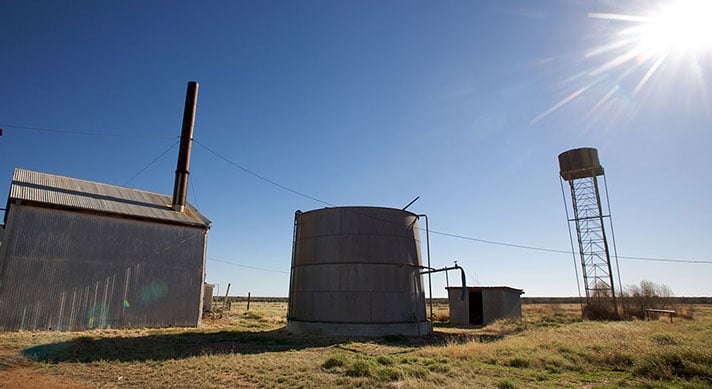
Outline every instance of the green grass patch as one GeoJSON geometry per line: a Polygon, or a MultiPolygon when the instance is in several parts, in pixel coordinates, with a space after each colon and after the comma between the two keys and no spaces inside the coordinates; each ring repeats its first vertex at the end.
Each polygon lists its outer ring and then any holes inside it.
{"type": "Polygon", "coordinates": [[[325,369],[332,369],[338,367],[342,367],[347,365],[351,362],[350,361],[346,356],[342,355],[335,355],[326,360],[321,366],[325,369]]]}
{"type": "Polygon", "coordinates": [[[504,379],[499,381],[496,385],[498,389],[517,389],[518,387],[512,380],[508,379],[504,379]]]}
{"type": "Polygon", "coordinates": [[[396,363],[396,361],[394,357],[389,355],[380,355],[376,357],[376,362],[381,365],[392,365],[396,363]]]}
{"type": "Polygon", "coordinates": [[[345,374],[352,377],[368,377],[372,376],[376,368],[375,364],[368,360],[363,359],[359,359],[350,366],[346,370],[345,374]]]}
{"type": "Polygon", "coordinates": [[[403,374],[402,370],[395,368],[391,366],[381,366],[376,369],[374,376],[377,380],[387,382],[396,381],[402,378],[403,374]]]}

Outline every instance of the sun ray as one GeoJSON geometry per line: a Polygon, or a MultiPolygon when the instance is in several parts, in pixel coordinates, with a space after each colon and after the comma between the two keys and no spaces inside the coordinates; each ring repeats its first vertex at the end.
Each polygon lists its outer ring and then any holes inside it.
{"type": "Polygon", "coordinates": [[[614,85],[591,109],[587,112],[586,117],[591,117],[605,104],[609,101],[614,94],[620,90],[620,88],[618,85],[614,85]]]}
{"type": "Polygon", "coordinates": [[[551,114],[575,99],[582,94],[591,88],[597,82],[595,82],[583,87],[576,91],[572,93],[557,103],[530,121],[530,125],[538,122],[551,114]]]}
{"type": "Polygon", "coordinates": [[[605,45],[595,47],[585,53],[585,58],[590,58],[606,54],[611,52],[615,52],[616,50],[624,48],[631,45],[635,41],[632,39],[623,40],[625,39],[620,39],[609,43],[605,45]]]}
{"type": "Polygon", "coordinates": [[[609,13],[589,13],[587,17],[591,18],[609,20],[620,21],[635,22],[640,23],[644,23],[649,21],[649,17],[643,16],[630,15],[609,13]]]}
{"type": "Polygon", "coordinates": [[[656,62],[652,64],[650,68],[639,82],[635,88],[633,92],[634,95],[638,93],[658,69],[667,58],[669,54],[667,54],[660,57],[656,62]]]}

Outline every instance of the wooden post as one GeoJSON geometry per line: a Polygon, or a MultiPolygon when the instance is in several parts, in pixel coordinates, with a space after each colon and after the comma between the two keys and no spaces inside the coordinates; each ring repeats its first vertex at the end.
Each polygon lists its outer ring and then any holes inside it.
{"type": "Polygon", "coordinates": [[[228,297],[229,292],[231,284],[229,282],[228,284],[225,296],[223,303],[223,311],[225,311],[227,303],[228,297]]]}
{"type": "Polygon", "coordinates": [[[250,307],[250,302],[251,294],[252,293],[248,292],[247,303],[247,311],[249,311],[250,307]]]}

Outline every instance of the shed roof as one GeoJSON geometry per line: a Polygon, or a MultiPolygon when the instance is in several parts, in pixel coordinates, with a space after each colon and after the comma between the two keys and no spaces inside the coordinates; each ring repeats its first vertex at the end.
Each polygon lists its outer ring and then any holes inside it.
{"type": "MultiPolygon", "coordinates": [[[[521,294],[524,294],[524,290],[510,287],[506,286],[469,286],[465,288],[469,291],[482,290],[503,290],[521,294]]],[[[463,287],[456,287],[450,286],[445,289],[456,289],[460,290],[463,287]]]]}
{"type": "Polygon", "coordinates": [[[211,222],[191,205],[187,205],[184,212],[177,212],[172,209],[172,196],[85,180],[16,168],[13,175],[8,204],[16,203],[20,200],[34,204],[66,209],[94,212],[194,226],[209,227],[211,222]]]}

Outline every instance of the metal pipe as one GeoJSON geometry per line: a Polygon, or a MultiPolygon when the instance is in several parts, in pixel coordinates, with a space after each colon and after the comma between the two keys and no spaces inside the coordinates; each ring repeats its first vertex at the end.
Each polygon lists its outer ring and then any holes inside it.
{"type": "Polygon", "coordinates": [[[188,185],[189,169],[195,117],[198,91],[198,83],[194,81],[190,81],[187,88],[182,127],[179,154],[175,176],[172,206],[173,210],[182,213],[185,209],[188,185]]]}
{"type": "MultiPolygon", "coordinates": [[[[425,214],[421,214],[416,217],[424,217],[426,222],[426,239],[427,261],[427,267],[432,270],[431,263],[430,253],[429,236],[429,227],[428,216],[425,214]]],[[[432,332],[433,314],[432,289],[431,276],[432,275],[428,274],[429,298],[430,314],[431,328],[432,332]]],[[[417,198],[414,200],[413,201],[417,200],[417,198]]]]}
{"type": "Polygon", "coordinates": [[[462,284],[461,301],[464,301],[466,296],[466,275],[464,269],[455,262],[455,264],[451,267],[444,267],[439,269],[427,268],[428,269],[417,273],[416,276],[422,275],[427,273],[428,274],[436,273],[441,272],[445,272],[458,269],[461,271],[461,280],[462,284]]]}
{"type": "Polygon", "coordinates": [[[418,196],[415,198],[403,208],[401,209],[404,211],[409,207],[416,201],[421,197],[419,196],[418,196]]]}
{"type": "Polygon", "coordinates": [[[294,300],[291,295],[292,288],[295,286],[294,284],[296,253],[297,244],[298,238],[298,233],[299,217],[302,213],[302,210],[297,210],[294,215],[293,236],[292,254],[290,272],[290,284],[289,288],[290,292],[290,296],[288,300],[288,306],[287,319],[294,319],[294,300]]]}

